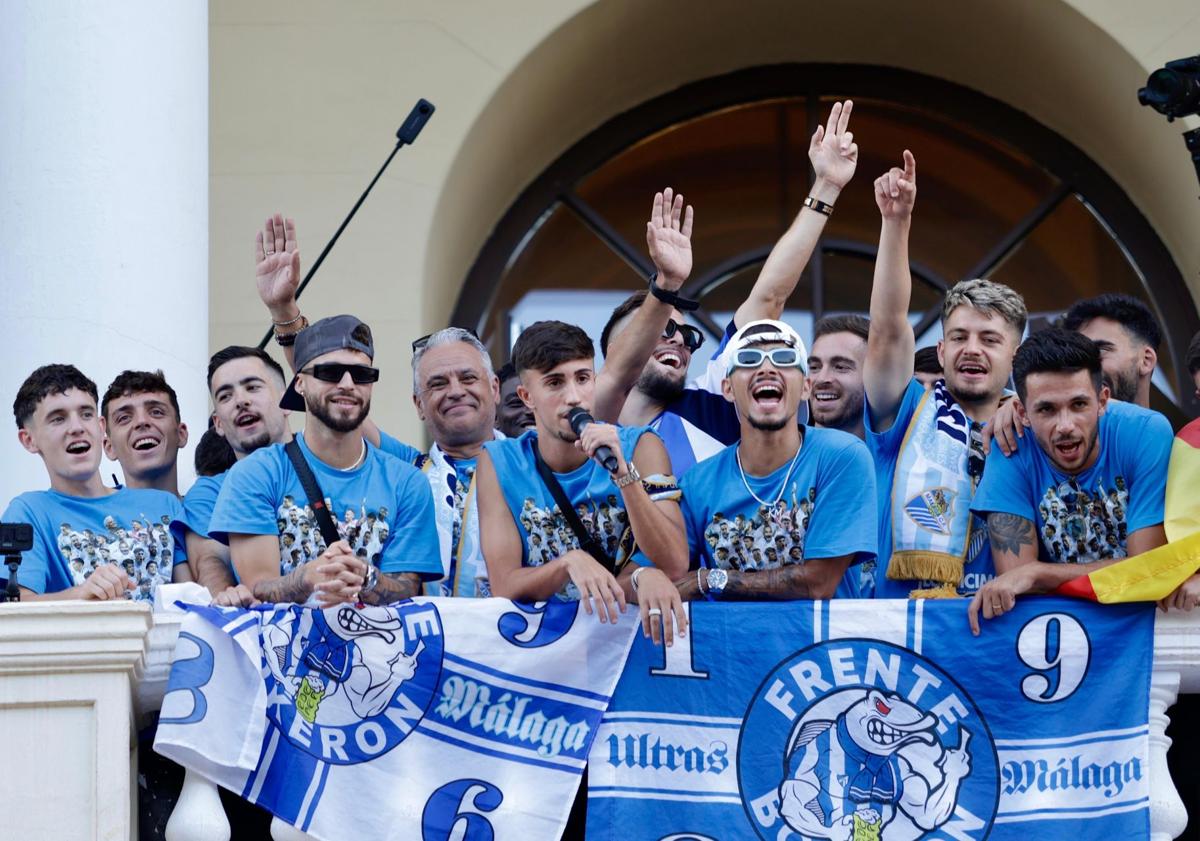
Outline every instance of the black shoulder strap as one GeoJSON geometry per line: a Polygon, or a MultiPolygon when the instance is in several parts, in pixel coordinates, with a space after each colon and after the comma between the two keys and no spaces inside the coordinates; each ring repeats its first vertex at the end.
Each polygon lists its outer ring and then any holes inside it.
{"type": "Polygon", "coordinates": [[[532,444],[537,470],[543,482],[550,491],[563,515],[577,538],[582,549],[593,557],[609,572],[615,574],[615,563],[599,543],[585,528],[553,473],[541,457],[536,441],[532,444]]]}
{"type": "Polygon", "coordinates": [[[341,537],[324,501],[324,495],[310,466],[304,456],[297,441],[294,438],[285,445],[285,449],[299,478],[314,514],[320,531],[327,547],[339,541],[341,537]]]}

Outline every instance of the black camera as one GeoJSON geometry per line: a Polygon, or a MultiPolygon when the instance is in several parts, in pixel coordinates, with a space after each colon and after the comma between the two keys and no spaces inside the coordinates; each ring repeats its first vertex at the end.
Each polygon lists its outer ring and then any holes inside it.
{"type": "Polygon", "coordinates": [[[1138,100],[1141,105],[1151,107],[1171,120],[1200,113],[1200,55],[1168,62],[1164,67],[1153,72],[1149,77],[1146,86],[1138,90],[1138,100]]]}
{"type": "Polygon", "coordinates": [[[19,523],[0,523],[0,555],[10,555],[19,554],[31,550],[33,546],[33,530],[31,524],[19,523]]]}
{"type": "Polygon", "coordinates": [[[3,564],[7,566],[7,583],[3,591],[0,591],[0,602],[20,601],[20,594],[17,578],[17,571],[21,561],[21,553],[32,550],[33,544],[33,529],[30,524],[20,523],[0,523],[0,556],[3,556],[3,564]]]}

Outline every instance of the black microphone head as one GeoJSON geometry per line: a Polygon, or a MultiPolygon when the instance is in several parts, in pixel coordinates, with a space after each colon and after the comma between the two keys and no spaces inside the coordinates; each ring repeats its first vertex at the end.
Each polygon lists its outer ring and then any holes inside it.
{"type": "Polygon", "coordinates": [[[577,436],[581,434],[583,428],[587,425],[594,422],[594,418],[587,410],[580,407],[574,407],[568,414],[567,419],[573,431],[577,436]]]}

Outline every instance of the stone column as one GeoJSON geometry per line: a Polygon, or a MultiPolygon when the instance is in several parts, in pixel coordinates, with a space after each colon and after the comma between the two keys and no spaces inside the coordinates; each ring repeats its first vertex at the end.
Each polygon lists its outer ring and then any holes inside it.
{"type": "MultiPolygon", "coordinates": [[[[183,418],[192,428],[194,443],[205,428],[208,409],[204,377],[208,338],[208,13],[206,0],[111,0],[0,0],[0,168],[4,199],[0,204],[0,339],[8,362],[0,372],[0,405],[10,406],[20,382],[35,366],[51,362],[72,362],[98,383],[101,392],[123,368],[162,369],[180,397],[183,418]]],[[[10,425],[0,439],[0,506],[23,490],[44,488],[48,484],[39,458],[23,452],[10,425]]],[[[181,486],[186,488],[192,477],[190,448],[181,460],[181,486]]],[[[102,465],[107,481],[116,466],[102,465]]]]}

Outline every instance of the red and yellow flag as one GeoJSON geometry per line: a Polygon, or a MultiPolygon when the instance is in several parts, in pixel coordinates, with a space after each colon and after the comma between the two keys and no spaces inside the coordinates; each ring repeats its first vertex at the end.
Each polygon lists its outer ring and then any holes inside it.
{"type": "Polygon", "coordinates": [[[1200,418],[1181,429],[1174,439],[1168,473],[1164,522],[1168,543],[1157,548],[1072,580],[1057,588],[1057,593],[1107,603],[1147,601],[1157,601],[1164,598],[1200,569],[1200,418]]]}

